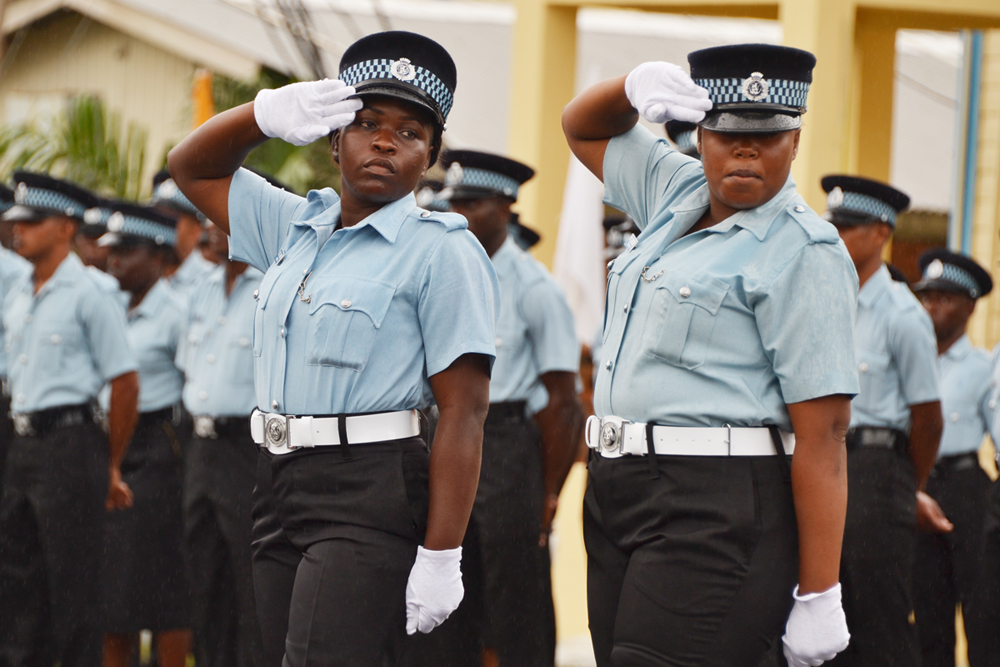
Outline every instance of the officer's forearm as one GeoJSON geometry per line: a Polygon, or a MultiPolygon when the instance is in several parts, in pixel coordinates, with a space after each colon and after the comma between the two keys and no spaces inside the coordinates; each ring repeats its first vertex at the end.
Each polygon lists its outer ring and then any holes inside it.
{"type": "Polygon", "coordinates": [[[430,381],[440,415],[435,431],[430,460],[429,501],[428,523],[424,547],[431,550],[450,549],[461,546],[477,492],[482,455],[483,430],[489,405],[489,379],[488,360],[480,355],[463,355],[446,370],[431,377],[430,381]]]}
{"type": "Polygon", "coordinates": [[[828,396],[788,406],[796,438],[796,445],[792,463],[792,486],[799,537],[799,589],[802,594],[825,591],[838,583],[847,500],[846,435],[850,420],[850,399],[843,396],[828,396]]]}
{"type": "Polygon", "coordinates": [[[924,489],[930,473],[936,463],[938,450],[943,429],[943,417],[940,402],[936,401],[911,406],[911,418],[910,455],[913,463],[919,491],[924,489]]]}
{"type": "Polygon", "coordinates": [[[113,468],[119,468],[124,456],[138,420],[138,402],[139,380],[136,372],[130,372],[113,379],[110,384],[111,388],[108,416],[109,429],[108,442],[109,466],[113,468]]]}
{"type": "Polygon", "coordinates": [[[535,420],[540,430],[542,447],[544,483],[547,498],[557,497],[576,458],[584,421],[582,407],[575,391],[575,373],[548,373],[543,376],[543,381],[548,391],[549,401],[546,407],[535,415],[535,420]]]}

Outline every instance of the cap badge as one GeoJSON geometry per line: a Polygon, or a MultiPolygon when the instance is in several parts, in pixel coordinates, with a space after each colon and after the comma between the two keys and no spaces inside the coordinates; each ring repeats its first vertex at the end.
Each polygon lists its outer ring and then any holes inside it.
{"type": "Polygon", "coordinates": [[[838,208],[843,204],[844,198],[843,190],[838,186],[829,191],[827,203],[829,209],[834,209],[838,208]]]}
{"type": "Polygon", "coordinates": [[[19,204],[23,204],[26,198],[28,189],[26,184],[22,182],[18,184],[15,190],[15,201],[19,204]]]}
{"type": "Polygon", "coordinates": [[[456,162],[453,162],[446,172],[446,185],[452,186],[461,184],[464,177],[464,171],[460,163],[456,162]]]}
{"type": "Polygon", "coordinates": [[[416,71],[410,60],[406,58],[400,58],[400,59],[392,62],[390,68],[391,74],[396,78],[402,81],[412,81],[416,76],[416,71]]]}
{"type": "Polygon", "coordinates": [[[763,78],[763,74],[759,72],[753,72],[742,84],[742,91],[745,97],[755,102],[763,100],[768,96],[769,90],[769,83],[763,78]]]}
{"type": "Polygon", "coordinates": [[[925,271],[925,276],[930,279],[936,279],[941,278],[944,272],[944,266],[941,260],[935,258],[927,267],[925,271]]]}
{"type": "Polygon", "coordinates": [[[98,208],[90,208],[84,211],[83,221],[87,224],[100,224],[102,216],[102,211],[98,208]]]}
{"type": "Polygon", "coordinates": [[[178,193],[178,188],[175,182],[172,178],[162,181],[156,189],[156,196],[161,199],[167,199],[172,198],[178,193]]]}
{"type": "Polygon", "coordinates": [[[116,233],[120,232],[124,226],[124,215],[120,212],[114,212],[109,218],[107,224],[107,229],[109,232],[116,233]]]}

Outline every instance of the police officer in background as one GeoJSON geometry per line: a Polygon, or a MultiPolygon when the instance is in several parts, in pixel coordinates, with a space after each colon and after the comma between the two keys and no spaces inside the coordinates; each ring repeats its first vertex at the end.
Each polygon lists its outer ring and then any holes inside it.
{"type": "Polygon", "coordinates": [[[116,296],[94,278],[70,248],[83,212],[94,203],[91,194],[75,186],[40,174],[14,173],[16,205],[5,214],[14,224],[14,249],[33,264],[33,271],[12,288],[4,302],[3,321],[11,365],[8,370],[16,432],[8,457],[0,514],[0,663],[97,667],[101,660],[98,575],[106,510],[129,507],[133,496],[121,476],[121,463],[137,417],[138,380],[125,331],[125,315],[116,296]],[[109,433],[105,434],[94,420],[94,400],[103,384],[110,383],[109,433]]]}
{"type": "Polygon", "coordinates": [[[107,518],[104,566],[105,638],[105,667],[127,667],[138,644],[140,630],[152,630],[159,667],[184,667],[190,642],[187,580],[182,553],[181,449],[177,432],[183,375],[175,364],[185,305],[162,277],[165,265],[172,261],[177,218],[150,207],[121,203],[113,205],[107,232],[99,242],[110,249],[108,269],[130,296],[127,315],[127,337],[138,366],[140,384],[138,424],[122,464],[122,476],[134,494],[134,505],[107,518]]]}
{"type": "Polygon", "coordinates": [[[543,667],[554,663],[555,625],[551,589],[548,535],[562,485],[574,460],[584,418],[576,393],[580,353],[571,312],[563,294],[543,265],[518,246],[509,231],[512,204],[516,201],[519,187],[534,175],[532,169],[509,158],[477,151],[455,150],[444,152],[442,162],[448,168],[442,197],[450,202],[453,211],[464,216],[494,265],[500,282],[501,306],[496,326],[497,357],[490,385],[490,408],[485,427],[482,470],[470,527],[465,544],[470,557],[463,572],[469,603],[431,637],[449,646],[436,663],[479,665],[484,647],[495,653],[501,666],[543,667]]]}
{"type": "Polygon", "coordinates": [[[183,397],[185,409],[193,416],[194,432],[185,457],[184,504],[184,544],[192,589],[195,664],[207,667],[258,667],[261,663],[261,640],[255,605],[250,547],[252,494],[259,448],[251,438],[249,416],[256,404],[254,390],[253,319],[262,273],[242,262],[229,260],[227,234],[210,222],[207,234],[209,250],[223,261],[194,283],[177,363],[186,375],[183,397]]]}
{"type": "Polygon", "coordinates": [[[199,247],[207,219],[180,191],[167,170],[162,170],[153,177],[153,193],[149,204],[167,210],[178,217],[176,230],[177,242],[174,248],[180,263],[176,271],[166,277],[171,287],[185,299],[189,297],[195,282],[213,268],[214,264],[204,257],[199,247]]]}
{"type": "Polygon", "coordinates": [[[851,428],[847,435],[849,495],[841,567],[845,611],[852,637],[850,647],[832,663],[840,665],[920,665],[920,653],[915,630],[909,619],[913,606],[911,591],[917,521],[929,529],[947,527],[934,501],[922,492],[936,460],[942,425],[936,339],[930,317],[904,283],[894,282],[882,260],[883,248],[892,235],[898,214],[909,206],[909,196],[887,185],[864,178],[836,175],[821,179],[829,198],[826,218],[836,226],[855,264],[860,284],[855,332],[856,359],[861,391],[852,401],[851,428]]]}
{"type": "Polygon", "coordinates": [[[665,130],[670,141],[675,147],[677,151],[689,156],[701,160],[697,147],[697,125],[690,122],[672,119],[668,121],[664,124],[665,130]]]}
{"type": "MultiPolygon", "coordinates": [[[[941,402],[945,420],[938,459],[928,479],[926,491],[939,505],[955,529],[943,534],[922,533],[918,536],[914,572],[914,609],[923,667],[953,667],[955,659],[955,606],[961,602],[966,628],[977,627],[979,605],[974,603],[979,577],[983,523],[990,480],[979,464],[978,451],[984,436],[990,431],[995,411],[991,403],[991,363],[988,351],[974,347],[966,334],[967,325],[979,298],[985,297],[992,289],[993,283],[988,273],[970,257],[942,249],[925,252],[918,260],[923,279],[912,288],[932,319],[937,340],[941,378],[941,402]]],[[[979,639],[975,632],[967,632],[970,656],[977,654],[979,639]]]]}

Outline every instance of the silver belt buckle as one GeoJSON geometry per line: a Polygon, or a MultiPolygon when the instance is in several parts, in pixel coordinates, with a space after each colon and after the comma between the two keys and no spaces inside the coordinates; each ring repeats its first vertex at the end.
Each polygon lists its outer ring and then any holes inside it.
{"type": "Polygon", "coordinates": [[[265,416],[264,427],[264,438],[265,446],[284,447],[291,449],[297,449],[288,445],[288,418],[284,415],[269,414],[265,416]]]}
{"type": "Polygon", "coordinates": [[[18,436],[25,437],[34,435],[34,429],[32,428],[31,419],[29,415],[21,413],[11,413],[13,423],[15,432],[18,436]]]}
{"type": "Polygon", "coordinates": [[[213,439],[217,438],[214,420],[211,416],[206,416],[196,416],[194,419],[194,432],[199,438],[206,439],[213,439]]]}
{"type": "Polygon", "coordinates": [[[621,454],[623,450],[624,431],[624,427],[629,421],[615,417],[607,417],[602,420],[601,428],[599,434],[599,444],[602,450],[610,452],[617,450],[621,454]]]}

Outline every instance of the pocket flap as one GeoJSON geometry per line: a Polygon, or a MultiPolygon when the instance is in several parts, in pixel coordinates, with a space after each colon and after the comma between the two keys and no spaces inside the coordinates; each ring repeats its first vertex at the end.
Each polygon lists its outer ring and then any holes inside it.
{"type": "Polygon", "coordinates": [[[383,282],[351,277],[333,277],[323,276],[323,284],[315,287],[311,294],[310,316],[323,306],[331,306],[343,311],[355,311],[365,313],[376,328],[380,328],[396,290],[395,286],[383,282]]]}
{"type": "Polygon", "coordinates": [[[659,288],[667,290],[678,303],[696,305],[715,315],[719,309],[730,287],[729,285],[719,280],[708,278],[695,279],[679,277],[672,277],[659,288]]]}

